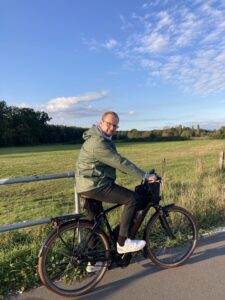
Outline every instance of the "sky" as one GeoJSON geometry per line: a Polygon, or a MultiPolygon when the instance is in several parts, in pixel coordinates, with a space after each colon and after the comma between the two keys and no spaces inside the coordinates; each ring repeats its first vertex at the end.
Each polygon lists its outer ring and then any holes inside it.
{"type": "Polygon", "coordinates": [[[149,130],[181,125],[186,126],[198,126],[207,129],[215,129],[225,125],[225,2],[210,0],[159,0],[151,1],[129,0],[0,0],[0,100],[4,100],[10,106],[29,107],[39,111],[46,111],[51,118],[51,124],[88,127],[97,122],[105,111],[115,111],[120,115],[120,130],[149,130]]]}

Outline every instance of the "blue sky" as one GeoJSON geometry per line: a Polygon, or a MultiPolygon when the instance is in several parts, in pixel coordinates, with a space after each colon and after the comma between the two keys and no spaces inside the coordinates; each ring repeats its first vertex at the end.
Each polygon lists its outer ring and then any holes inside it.
{"type": "Polygon", "coordinates": [[[13,105],[46,111],[52,119],[51,123],[87,127],[97,122],[104,111],[111,110],[118,112],[120,116],[120,129],[125,130],[133,129],[148,130],[178,125],[195,126],[199,125],[203,128],[213,129],[225,126],[225,1],[200,0],[172,1],[110,0],[0,0],[0,99],[6,101],[8,105],[13,105]]]}

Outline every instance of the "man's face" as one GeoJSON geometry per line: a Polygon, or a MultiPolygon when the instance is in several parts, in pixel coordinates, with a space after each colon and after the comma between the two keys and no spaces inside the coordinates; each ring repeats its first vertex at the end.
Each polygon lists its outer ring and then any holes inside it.
{"type": "Polygon", "coordinates": [[[117,128],[118,128],[118,123],[119,123],[117,118],[113,115],[111,114],[107,114],[100,122],[100,127],[103,132],[109,136],[111,136],[115,133],[117,128]]]}

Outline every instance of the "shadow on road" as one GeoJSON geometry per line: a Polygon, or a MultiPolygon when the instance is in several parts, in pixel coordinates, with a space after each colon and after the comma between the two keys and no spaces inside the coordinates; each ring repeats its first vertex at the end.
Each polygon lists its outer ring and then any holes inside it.
{"type": "Polygon", "coordinates": [[[197,248],[194,253],[188,261],[187,264],[192,264],[200,262],[204,260],[207,260],[214,257],[225,255],[225,243],[224,245],[225,238],[225,234],[223,231],[222,233],[218,233],[214,235],[206,237],[201,238],[197,244],[197,248]],[[214,245],[217,244],[219,245],[214,245]]]}
{"type": "MultiPolygon", "coordinates": [[[[150,261],[144,265],[144,269],[132,275],[129,275],[126,270],[126,268],[122,269],[121,272],[125,271],[124,272],[127,276],[128,277],[112,281],[95,288],[93,291],[88,294],[84,296],[79,298],[80,299],[84,300],[90,299],[97,300],[102,299],[106,299],[108,295],[112,296],[113,293],[124,287],[129,285],[133,282],[143,278],[143,277],[148,276],[156,272],[164,271],[158,267],[158,266],[153,265],[150,261]]],[[[147,259],[141,258],[137,258],[135,261],[139,263],[147,259]]],[[[134,264],[135,262],[131,262],[134,264]]],[[[143,265],[140,266],[143,267],[143,265]]]]}

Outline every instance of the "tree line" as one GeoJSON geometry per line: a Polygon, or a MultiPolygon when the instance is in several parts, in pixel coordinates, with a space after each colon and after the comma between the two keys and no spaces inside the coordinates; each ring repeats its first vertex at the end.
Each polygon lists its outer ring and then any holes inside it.
{"type": "MultiPolygon", "coordinates": [[[[81,143],[83,133],[87,128],[72,126],[52,125],[48,123],[51,119],[46,112],[40,111],[36,111],[31,108],[22,108],[14,106],[7,106],[6,101],[0,101],[0,146],[13,146],[32,145],[58,143],[81,143]]],[[[191,127],[185,127],[181,125],[175,127],[167,128],[160,130],[142,131],[135,129],[128,131],[118,131],[115,137],[116,140],[121,141],[146,141],[173,140],[182,140],[197,137],[225,138],[225,127],[221,127],[220,129],[212,131],[201,129],[198,125],[197,128],[191,127]]]]}
{"type": "Polygon", "coordinates": [[[57,143],[82,142],[82,135],[86,128],[61,126],[57,125],[53,125],[47,124],[51,119],[46,112],[35,111],[30,108],[21,108],[13,106],[7,106],[6,101],[0,101],[0,146],[14,146],[31,145],[46,144],[57,143]]]}

